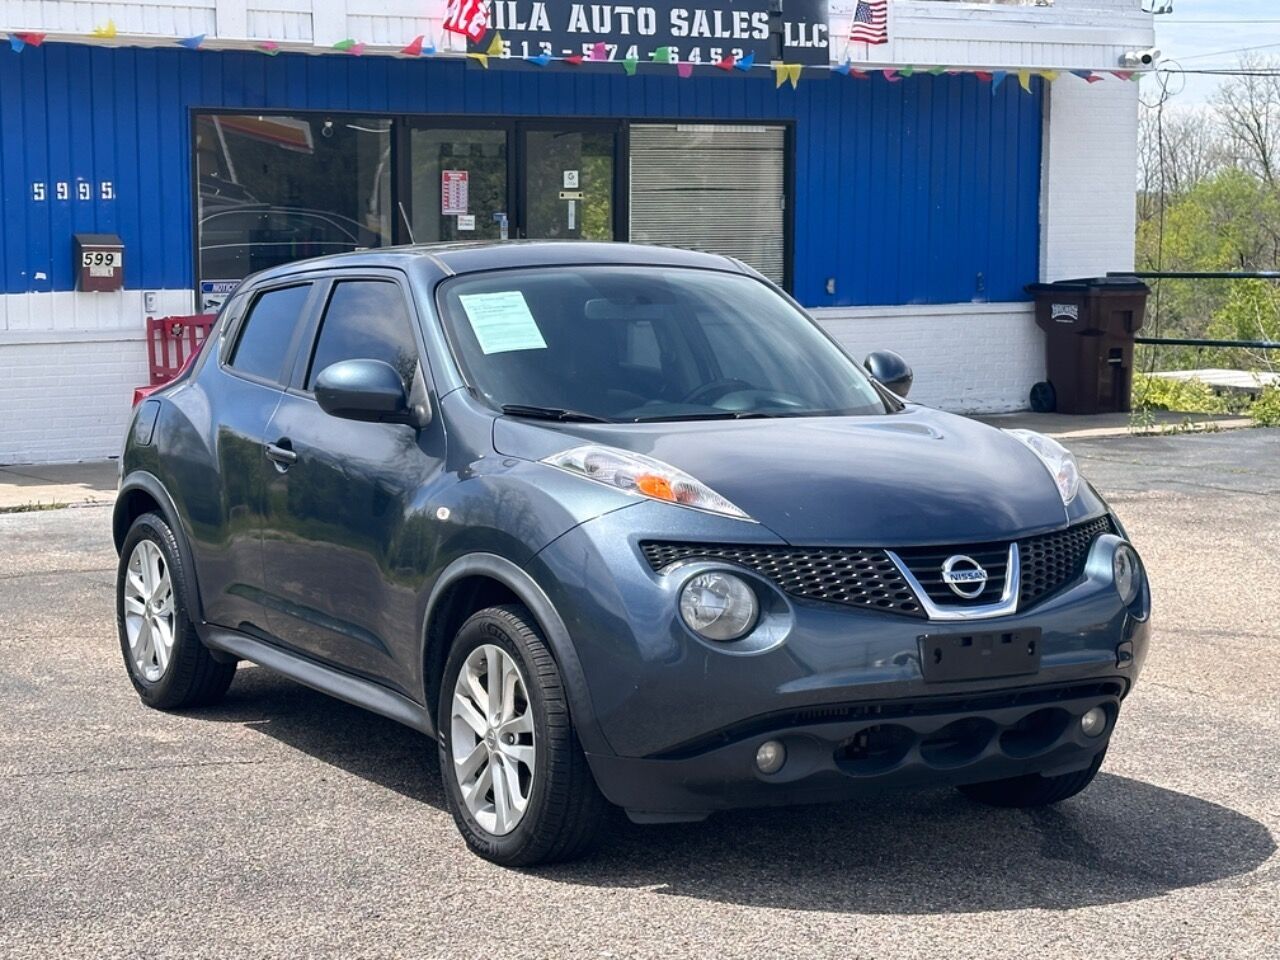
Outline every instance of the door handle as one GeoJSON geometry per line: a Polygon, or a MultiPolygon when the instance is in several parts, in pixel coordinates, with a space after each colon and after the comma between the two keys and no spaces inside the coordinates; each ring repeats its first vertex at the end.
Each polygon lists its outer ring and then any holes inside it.
{"type": "Polygon", "coordinates": [[[297,454],[292,448],[291,442],[286,437],[275,443],[266,443],[264,450],[265,456],[282,468],[286,468],[297,460],[297,454]]]}

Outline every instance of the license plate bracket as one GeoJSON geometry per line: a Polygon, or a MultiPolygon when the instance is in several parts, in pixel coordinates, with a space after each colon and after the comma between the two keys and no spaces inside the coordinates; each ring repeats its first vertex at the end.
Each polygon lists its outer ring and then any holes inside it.
{"type": "Polygon", "coordinates": [[[1017,630],[955,632],[921,635],[918,639],[922,673],[926,682],[950,682],[998,678],[1037,673],[1041,662],[1041,630],[1037,628],[1025,628],[1017,630]]]}

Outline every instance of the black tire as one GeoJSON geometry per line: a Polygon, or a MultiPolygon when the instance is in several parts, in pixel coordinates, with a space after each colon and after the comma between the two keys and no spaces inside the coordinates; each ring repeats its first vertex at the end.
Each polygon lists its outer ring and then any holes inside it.
{"type": "Polygon", "coordinates": [[[1098,773],[1106,754],[1105,747],[1095,757],[1090,766],[1084,769],[1061,775],[1047,777],[1040,774],[1033,774],[1001,780],[959,786],[960,792],[969,798],[987,805],[1005,808],[1029,808],[1042,807],[1058,803],[1078,794],[1090,785],[1098,773]]]}
{"type": "Polygon", "coordinates": [[[593,850],[601,837],[609,806],[596,785],[573,726],[567,696],[558,666],[527,608],[519,605],[489,607],[471,616],[457,632],[445,665],[437,713],[440,765],[449,809],[469,848],[483,858],[507,867],[525,867],[580,858],[593,850]],[[499,836],[485,830],[464,803],[450,748],[454,688],[468,655],[486,643],[500,647],[515,661],[527,690],[537,753],[527,809],[512,832],[499,836]]]}
{"type": "Polygon", "coordinates": [[[145,513],[134,521],[123,543],[117,575],[116,598],[116,615],[119,640],[128,675],[142,702],[154,708],[166,710],[214,704],[223,697],[233,679],[236,664],[216,661],[197,635],[185,589],[185,567],[174,534],[165,519],[157,513],[145,513]],[[145,539],[158,547],[172,587],[173,607],[173,646],[167,666],[158,678],[150,679],[142,673],[130,650],[125,614],[125,585],[130,561],[139,543],[145,539]]]}

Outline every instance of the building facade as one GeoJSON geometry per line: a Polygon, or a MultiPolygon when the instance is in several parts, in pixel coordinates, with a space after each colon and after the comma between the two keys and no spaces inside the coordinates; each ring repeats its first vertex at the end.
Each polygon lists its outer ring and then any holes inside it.
{"type": "MultiPolygon", "coordinates": [[[[804,12],[772,24],[770,39],[734,25],[727,0],[704,2],[706,29],[688,25],[680,43],[652,47],[663,35],[615,36],[621,6],[491,3],[489,29],[477,44],[443,30],[444,0],[175,0],[114,5],[73,0],[0,0],[0,27],[12,40],[0,54],[0,464],[115,456],[135,386],[148,382],[145,319],[213,309],[240,278],[278,262],[361,247],[458,239],[575,238],[676,244],[736,255],[783,285],[857,356],[881,346],[901,351],[916,368],[918,400],[963,412],[1019,410],[1044,372],[1043,337],[1032,320],[1025,284],[1132,268],[1138,86],[1121,69],[1123,54],[1152,45],[1152,26],[1137,0],[1058,0],[1051,4],[890,0],[887,44],[847,43],[857,2],[797,0],[804,12]],[[118,289],[93,292],[78,239],[119,237],[118,289]],[[557,24],[544,46],[534,28],[539,7],[557,24]],[[583,31],[563,35],[569,7],[581,8],[583,31]],[[773,57],[800,67],[794,78],[769,66],[773,57]]],[[[666,31],[688,12],[668,2],[652,8],[666,31]]]]}

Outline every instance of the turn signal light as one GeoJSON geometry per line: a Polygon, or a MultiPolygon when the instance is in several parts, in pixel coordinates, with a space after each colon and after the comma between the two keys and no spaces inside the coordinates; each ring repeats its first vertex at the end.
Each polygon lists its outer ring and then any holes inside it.
{"type": "Polygon", "coordinates": [[[675,502],[677,498],[671,484],[666,478],[650,474],[642,474],[636,480],[636,487],[643,494],[650,497],[675,502]]]}

